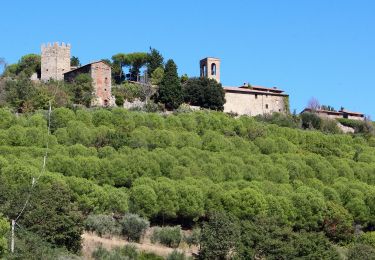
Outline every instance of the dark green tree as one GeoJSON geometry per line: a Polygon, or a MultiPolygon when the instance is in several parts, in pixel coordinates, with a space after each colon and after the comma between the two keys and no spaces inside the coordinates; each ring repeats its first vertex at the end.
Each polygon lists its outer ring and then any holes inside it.
{"type": "Polygon", "coordinates": [[[209,218],[208,222],[204,223],[202,229],[201,233],[199,259],[228,259],[229,255],[235,256],[238,252],[238,243],[240,239],[240,228],[237,219],[223,212],[214,212],[209,218]]]}
{"type": "Polygon", "coordinates": [[[157,100],[165,105],[166,109],[174,109],[178,108],[181,104],[183,100],[183,95],[180,80],[177,71],[177,67],[173,60],[170,59],[166,62],[164,76],[161,83],[158,91],[158,95],[157,100]]]}
{"type": "Polygon", "coordinates": [[[71,84],[71,88],[73,93],[73,97],[74,103],[83,105],[87,107],[89,107],[90,106],[93,94],[92,80],[90,75],[88,74],[80,74],[75,78],[73,83],[71,84]]]}
{"type": "Polygon", "coordinates": [[[8,242],[7,239],[9,234],[8,233],[10,228],[9,227],[9,221],[0,214],[0,258],[4,256],[4,255],[7,251],[8,246],[8,242]]]}
{"type": "Polygon", "coordinates": [[[198,106],[214,110],[222,111],[224,108],[225,98],[225,94],[221,84],[217,82],[217,81],[213,79],[203,78],[191,78],[185,83],[183,87],[184,97],[185,102],[192,104],[190,105],[198,106]]]}
{"type": "Polygon", "coordinates": [[[147,72],[149,77],[151,77],[152,73],[158,68],[160,67],[163,68],[164,64],[164,59],[160,52],[154,48],[150,47],[150,51],[147,55],[147,72]]]}
{"type": "Polygon", "coordinates": [[[70,65],[73,66],[77,67],[81,66],[81,64],[79,58],[76,56],[72,56],[70,61],[70,65]]]}

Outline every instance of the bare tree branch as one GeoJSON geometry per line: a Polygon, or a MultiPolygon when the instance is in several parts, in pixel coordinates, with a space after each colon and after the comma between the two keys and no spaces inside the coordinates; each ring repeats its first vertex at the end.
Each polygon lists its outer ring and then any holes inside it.
{"type": "Polygon", "coordinates": [[[319,108],[320,110],[320,104],[318,100],[316,98],[312,97],[308,102],[307,107],[308,108],[314,111],[318,110],[319,108]]]}

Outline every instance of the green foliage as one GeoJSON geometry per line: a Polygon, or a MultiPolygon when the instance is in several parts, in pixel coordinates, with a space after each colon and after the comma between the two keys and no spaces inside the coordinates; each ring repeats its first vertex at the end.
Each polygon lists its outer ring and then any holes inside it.
{"type": "Polygon", "coordinates": [[[238,253],[238,244],[240,236],[240,228],[237,220],[233,217],[224,213],[218,212],[210,215],[208,222],[204,223],[202,228],[201,235],[201,239],[199,255],[199,259],[227,259],[227,257],[234,256],[238,253]]]}
{"type": "Polygon", "coordinates": [[[359,236],[356,241],[358,243],[368,245],[374,248],[375,250],[375,231],[369,231],[371,232],[364,233],[359,236]]]}
{"type": "Polygon", "coordinates": [[[154,243],[159,243],[169,247],[176,248],[178,247],[182,239],[181,227],[179,226],[176,226],[172,227],[155,227],[151,238],[151,242],[154,243]]]}
{"type": "Polygon", "coordinates": [[[168,255],[166,259],[169,260],[185,260],[190,259],[186,257],[185,254],[176,250],[173,251],[173,252],[168,255]]]}
{"type": "Polygon", "coordinates": [[[135,259],[138,255],[138,253],[135,247],[136,246],[127,245],[122,248],[118,247],[110,251],[101,246],[97,247],[94,252],[93,250],[92,256],[93,258],[98,260],[107,259],[120,259],[123,257],[127,259],[135,259]]]}
{"type": "Polygon", "coordinates": [[[8,250],[8,237],[10,228],[9,221],[0,214],[0,258],[4,257],[8,250]]]}
{"type": "Polygon", "coordinates": [[[79,58],[75,56],[72,56],[70,60],[70,66],[76,67],[80,67],[81,65],[79,58]]]}
{"type": "Polygon", "coordinates": [[[145,100],[146,97],[142,91],[142,88],[140,84],[131,83],[129,82],[125,82],[125,83],[113,87],[112,90],[115,96],[131,102],[132,102],[136,99],[145,100]]]}
{"type": "Polygon", "coordinates": [[[151,76],[151,83],[154,85],[160,85],[160,83],[161,83],[164,76],[164,69],[161,67],[156,68],[152,73],[151,76]]]}
{"type": "Polygon", "coordinates": [[[132,241],[139,242],[141,238],[144,234],[146,230],[149,226],[149,221],[138,216],[139,215],[131,214],[127,214],[121,219],[120,224],[122,228],[122,234],[127,237],[128,241],[132,241]]]}
{"type": "Polygon", "coordinates": [[[4,72],[4,76],[8,76],[12,77],[19,76],[30,78],[33,73],[38,73],[36,74],[40,75],[41,65],[41,59],[40,55],[34,54],[28,54],[21,57],[17,64],[14,64],[7,66],[4,72]]]}
{"type": "Polygon", "coordinates": [[[277,218],[278,217],[270,218],[259,217],[254,222],[248,221],[243,221],[241,229],[241,243],[239,255],[244,259],[257,259],[261,258],[270,259],[339,259],[338,254],[324,235],[320,233],[294,232],[290,227],[280,224],[277,218]]]}
{"type": "Polygon", "coordinates": [[[187,243],[190,248],[193,244],[194,245],[198,246],[200,242],[201,233],[201,229],[199,228],[194,228],[191,232],[190,234],[184,234],[183,240],[187,243]]]}
{"type": "Polygon", "coordinates": [[[132,212],[138,214],[143,217],[149,217],[154,216],[158,209],[155,205],[157,205],[157,196],[153,188],[146,185],[140,185],[132,188],[130,192],[129,204],[131,213],[132,212]]]}
{"type": "MultiPolygon", "coordinates": [[[[325,134],[319,131],[304,131],[297,128],[282,127],[284,118],[275,117],[275,122],[282,122],[273,124],[245,116],[234,118],[222,113],[208,110],[182,113],[176,112],[168,115],[120,109],[78,109],[56,108],[52,110],[51,135],[47,137],[46,110],[28,114],[14,114],[6,109],[0,109],[0,212],[9,219],[17,215],[27,197],[32,179],[39,175],[45,152],[45,141],[49,138],[47,169],[37,184],[24,216],[18,220],[21,226],[38,237],[44,237],[52,247],[66,247],[73,251],[78,251],[82,229],[82,220],[92,215],[105,215],[120,218],[129,211],[159,223],[163,220],[164,224],[198,225],[209,217],[211,212],[224,212],[234,215],[241,224],[241,238],[232,239],[235,249],[229,251],[248,260],[262,252],[269,258],[279,254],[289,259],[313,255],[313,251],[330,255],[332,243],[346,245],[353,241],[353,226],[361,227],[365,234],[372,230],[375,222],[375,150],[374,141],[368,136],[333,134],[325,134]],[[264,219],[269,228],[260,228],[260,219],[264,219]],[[278,218],[274,225],[268,219],[278,218]],[[318,247],[307,243],[314,240],[318,247]],[[322,244],[313,239],[322,239],[322,244]],[[252,241],[264,241],[257,244],[252,241]]],[[[102,221],[104,235],[111,228],[110,217],[102,221]]],[[[44,250],[52,253],[48,245],[44,250]]],[[[203,246],[209,242],[200,240],[203,246]]]]}
{"type": "Polygon", "coordinates": [[[90,106],[92,98],[93,98],[93,89],[91,76],[88,74],[81,74],[76,77],[75,77],[74,81],[70,86],[71,90],[73,94],[73,100],[75,104],[79,104],[88,107],[90,106]]]}
{"type": "MultiPolygon", "coordinates": [[[[158,50],[155,49],[150,47],[150,51],[147,55],[147,70],[148,76],[152,78],[152,80],[156,80],[155,75],[160,75],[160,69],[163,69],[164,58],[163,57],[158,50]],[[154,72],[159,69],[159,72],[155,74],[154,73],[154,72]]],[[[157,83],[152,83],[157,85],[159,84],[157,83]]]]}
{"type": "Polygon", "coordinates": [[[375,258],[375,248],[368,245],[362,244],[356,244],[350,248],[347,256],[349,260],[374,260],[375,258]]]}
{"type": "Polygon", "coordinates": [[[177,72],[177,67],[173,60],[168,60],[165,66],[165,70],[164,75],[159,87],[157,100],[165,105],[166,109],[177,109],[183,101],[183,95],[180,81],[177,72]]]}
{"type": "Polygon", "coordinates": [[[325,214],[324,221],[324,231],[329,238],[336,242],[345,241],[350,241],[352,238],[354,232],[353,227],[353,219],[349,212],[343,207],[331,201],[327,202],[327,210],[325,214]]]}
{"type": "Polygon", "coordinates": [[[317,114],[313,113],[306,112],[301,114],[302,126],[303,128],[308,129],[314,128],[315,129],[320,129],[322,122],[322,120],[317,114]]]}
{"type": "Polygon", "coordinates": [[[350,119],[340,118],[336,120],[341,124],[345,126],[353,128],[355,131],[355,133],[368,134],[370,134],[374,132],[374,125],[367,121],[354,120],[350,119]]]}
{"type": "Polygon", "coordinates": [[[214,110],[223,111],[224,107],[225,99],[225,94],[221,84],[215,80],[206,78],[189,78],[183,87],[184,97],[184,101],[192,105],[210,109],[214,110]]]}
{"type": "Polygon", "coordinates": [[[112,56],[113,63],[112,68],[113,69],[115,73],[114,78],[117,84],[121,83],[125,77],[124,77],[122,69],[126,66],[129,67],[130,77],[129,79],[133,81],[137,81],[137,78],[139,74],[140,70],[147,62],[148,58],[148,54],[143,52],[134,52],[136,53],[123,54],[125,53],[120,53],[112,56]]]}
{"type": "Polygon", "coordinates": [[[260,115],[255,117],[256,119],[257,120],[261,122],[265,122],[278,125],[278,126],[285,127],[294,128],[298,128],[300,124],[299,119],[296,118],[296,117],[289,114],[279,113],[275,112],[271,114],[260,115]]]}
{"type": "Polygon", "coordinates": [[[116,235],[121,233],[121,229],[117,222],[116,221],[112,216],[104,215],[89,215],[84,222],[85,228],[87,230],[92,232],[96,232],[99,236],[109,236],[116,235]]]}

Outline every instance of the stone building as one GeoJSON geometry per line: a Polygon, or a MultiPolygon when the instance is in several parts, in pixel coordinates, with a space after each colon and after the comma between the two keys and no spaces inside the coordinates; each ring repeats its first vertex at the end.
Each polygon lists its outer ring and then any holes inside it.
{"type": "Polygon", "coordinates": [[[247,84],[239,87],[223,87],[225,91],[225,96],[226,102],[224,105],[224,112],[233,113],[240,115],[247,115],[254,116],[259,115],[270,114],[274,112],[280,112],[282,113],[289,112],[289,96],[282,90],[275,88],[268,88],[256,86],[251,86],[247,84]]]}
{"type": "MultiPolygon", "coordinates": [[[[274,112],[289,112],[289,95],[285,94],[284,91],[276,88],[268,88],[256,86],[251,86],[247,83],[239,87],[230,87],[224,86],[226,103],[224,105],[224,112],[233,113],[240,115],[248,115],[253,116],[273,113],[274,112]]],[[[200,76],[214,79],[220,83],[220,67],[221,63],[219,58],[207,58],[200,60],[200,76]]]]}
{"type": "Polygon", "coordinates": [[[70,71],[70,54],[71,48],[70,44],[61,43],[61,46],[58,42],[52,43],[54,44],[49,43],[46,45],[42,43],[41,50],[41,81],[47,81],[51,79],[56,80],[63,80],[64,76],[62,75],[66,72],[70,71]]]}
{"type": "Polygon", "coordinates": [[[315,113],[321,117],[326,118],[334,119],[343,118],[355,120],[365,121],[365,116],[363,113],[355,112],[348,111],[343,109],[338,111],[333,111],[320,109],[316,109],[314,110],[309,108],[305,108],[300,114],[308,112],[311,113],[315,113]]]}
{"type": "Polygon", "coordinates": [[[74,81],[75,77],[81,74],[85,73],[90,75],[92,79],[93,86],[95,99],[92,102],[92,106],[113,106],[115,103],[115,99],[111,93],[111,67],[103,61],[96,61],[72,70],[68,72],[64,73],[64,80],[68,82],[74,81]]]}
{"type": "Polygon", "coordinates": [[[201,60],[200,61],[200,76],[202,77],[206,77],[211,79],[215,79],[216,81],[220,83],[220,59],[216,58],[208,57],[201,60]]]}

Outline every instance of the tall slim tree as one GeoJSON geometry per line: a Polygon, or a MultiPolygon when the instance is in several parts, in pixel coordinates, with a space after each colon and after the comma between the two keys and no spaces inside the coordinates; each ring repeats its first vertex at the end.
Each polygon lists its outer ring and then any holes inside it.
{"type": "Polygon", "coordinates": [[[165,105],[166,109],[175,109],[179,107],[183,101],[183,95],[180,80],[177,71],[177,67],[174,61],[171,59],[167,61],[165,68],[164,76],[160,85],[158,92],[158,96],[157,100],[165,105]]]}
{"type": "Polygon", "coordinates": [[[150,51],[147,55],[147,72],[149,77],[151,77],[152,73],[158,68],[163,68],[164,64],[164,59],[163,57],[158,50],[155,49],[150,47],[150,51]]]}

